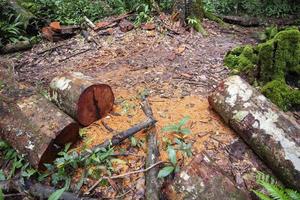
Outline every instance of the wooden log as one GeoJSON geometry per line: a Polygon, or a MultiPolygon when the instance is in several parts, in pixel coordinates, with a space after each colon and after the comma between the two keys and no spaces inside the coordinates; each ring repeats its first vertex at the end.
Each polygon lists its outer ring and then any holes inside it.
{"type": "Polygon", "coordinates": [[[254,17],[250,17],[236,16],[221,16],[221,19],[223,19],[223,21],[231,24],[234,24],[246,27],[255,27],[260,25],[261,23],[258,18],[254,17]]]}
{"type": "Polygon", "coordinates": [[[34,90],[21,85],[14,81],[15,77],[14,70],[10,71],[4,68],[0,67],[0,76],[5,84],[5,88],[0,91],[0,137],[8,142],[8,143],[22,154],[27,156],[28,159],[32,166],[36,168],[43,168],[43,163],[49,163],[55,159],[57,154],[66,143],[74,143],[79,137],[79,125],[67,115],[61,111],[44,97],[35,94],[34,90]]]}
{"type": "Polygon", "coordinates": [[[28,41],[21,41],[14,43],[10,43],[4,46],[0,51],[3,54],[12,53],[20,51],[28,50],[28,49],[32,48],[32,44],[28,41]]]}
{"type": "Polygon", "coordinates": [[[281,111],[277,107],[240,77],[238,76],[231,76],[225,80],[219,85],[214,93],[209,96],[209,102],[211,106],[224,120],[228,124],[237,132],[275,173],[285,183],[290,187],[300,190],[300,127],[293,117],[287,115],[281,111]]]}
{"type": "MultiPolygon", "coordinates": [[[[57,190],[55,188],[37,183],[34,182],[30,180],[23,181],[19,179],[12,179],[10,180],[0,181],[0,187],[3,191],[4,193],[8,193],[14,191],[22,193],[25,193],[36,198],[37,199],[48,199],[52,193],[53,193],[57,190]]],[[[96,200],[92,198],[80,197],[79,198],[76,194],[68,192],[63,192],[63,193],[60,198],[60,199],[67,200],[96,200]]]]}
{"type": "Polygon", "coordinates": [[[114,95],[110,86],[105,84],[99,84],[93,79],[78,72],[73,72],[64,74],[53,79],[50,84],[48,96],[50,100],[56,104],[57,106],[84,126],[87,126],[99,119],[100,119],[110,112],[112,110],[114,102],[114,95]]]}
{"type": "MultiPolygon", "coordinates": [[[[156,166],[147,171],[145,175],[146,183],[146,191],[145,195],[147,200],[159,200],[161,192],[160,191],[160,185],[157,178],[159,170],[159,166],[156,166]]],[[[147,145],[148,147],[146,161],[146,168],[148,168],[153,165],[159,161],[159,151],[157,135],[155,124],[154,123],[154,127],[149,130],[147,136],[147,145]]],[[[144,99],[141,105],[142,108],[144,113],[146,114],[148,118],[153,119],[154,119],[153,112],[149,103],[147,99],[144,99]]]]}
{"type": "Polygon", "coordinates": [[[232,181],[226,176],[222,172],[211,160],[208,156],[199,154],[192,160],[190,164],[179,172],[171,183],[166,185],[164,189],[163,194],[166,199],[179,199],[177,200],[186,199],[194,199],[209,200],[213,199],[232,200],[243,200],[250,199],[247,194],[243,191],[236,188],[232,181]]]}
{"type": "Polygon", "coordinates": [[[65,144],[69,143],[73,143],[79,139],[79,125],[73,120],[45,98],[38,95],[31,95],[27,97],[18,98],[15,102],[3,102],[0,104],[1,108],[0,119],[0,137],[9,143],[14,148],[24,155],[26,155],[31,165],[36,168],[43,169],[43,163],[50,163],[55,159],[58,152],[61,151],[65,144]]]}

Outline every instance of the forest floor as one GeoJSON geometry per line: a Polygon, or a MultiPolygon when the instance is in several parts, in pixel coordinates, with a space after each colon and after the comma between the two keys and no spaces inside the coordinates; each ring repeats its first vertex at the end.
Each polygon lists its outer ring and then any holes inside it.
{"type": "MultiPolygon", "coordinates": [[[[214,22],[204,21],[203,25],[209,36],[204,37],[198,33],[185,32],[179,35],[173,34],[161,33],[158,26],[152,31],[143,30],[138,28],[125,33],[121,32],[118,27],[114,28],[112,34],[107,36],[94,36],[100,45],[86,42],[82,36],[78,35],[70,39],[56,43],[42,42],[29,51],[10,55],[2,56],[1,59],[14,64],[16,70],[19,74],[19,81],[42,88],[50,82],[53,77],[69,71],[78,71],[95,78],[101,82],[109,84],[113,89],[116,98],[114,112],[102,120],[115,131],[110,132],[104,127],[102,122],[98,121],[85,129],[85,140],[77,144],[78,149],[86,144],[90,147],[112,137],[114,132],[124,130],[141,121],[145,118],[139,106],[141,96],[147,94],[155,117],[158,122],[156,126],[159,140],[161,160],[167,160],[167,154],[165,148],[165,139],[172,139],[177,136],[160,130],[165,126],[176,123],[185,116],[189,115],[190,119],[186,126],[193,132],[185,138],[186,142],[192,144],[193,157],[187,158],[177,154],[181,168],[188,165],[192,158],[199,153],[205,153],[214,160],[235,183],[239,187],[249,191],[255,187],[255,170],[267,171],[267,169],[257,156],[249,148],[231,129],[224,124],[218,115],[211,110],[206,97],[218,84],[222,80],[228,76],[229,72],[223,65],[223,59],[227,51],[238,45],[256,43],[255,35],[262,29],[258,28],[246,28],[236,27],[224,28],[214,22]],[[57,45],[62,45],[58,48],[43,53],[42,51],[57,45]],[[84,51],[86,52],[65,60],[68,56],[84,51]]],[[[120,196],[125,199],[140,199],[144,194],[145,176],[141,173],[119,179],[109,186],[99,186],[92,192],[92,196],[100,196],[108,198],[114,198],[120,196]]],[[[115,151],[124,151],[131,154],[131,156],[119,157],[120,161],[113,164],[117,174],[140,169],[144,167],[147,149],[145,141],[146,133],[140,132],[135,137],[138,144],[134,145],[128,139],[121,145],[115,148],[115,151]]],[[[94,184],[96,180],[89,179],[82,189],[82,192],[86,191],[94,184]]],[[[78,180],[78,176],[74,176],[74,183],[78,180]]]]}

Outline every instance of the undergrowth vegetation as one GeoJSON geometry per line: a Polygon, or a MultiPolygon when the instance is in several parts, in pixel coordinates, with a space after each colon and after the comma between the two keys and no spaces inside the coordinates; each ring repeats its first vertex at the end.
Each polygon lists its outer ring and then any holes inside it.
{"type": "Polygon", "coordinates": [[[299,13],[300,7],[299,3],[295,0],[270,0],[266,1],[262,0],[204,0],[205,8],[209,11],[221,14],[232,15],[239,15],[262,16],[268,16],[281,17],[286,15],[291,14],[299,13]]]}

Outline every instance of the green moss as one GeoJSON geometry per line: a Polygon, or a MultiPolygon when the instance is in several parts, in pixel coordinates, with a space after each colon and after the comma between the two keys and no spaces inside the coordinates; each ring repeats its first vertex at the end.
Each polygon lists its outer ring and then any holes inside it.
{"type": "Polygon", "coordinates": [[[300,92],[298,89],[294,89],[288,86],[284,81],[278,80],[273,80],[265,85],[261,90],[263,94],[267,97],[275,104],[285,111],[292,109],[290,108],[299,107],[300,105],[300,92]]]}
{"type": "MultiPolygon", "coordinates": [[[[297,106],[296,109],[300,109],[300,93],[298,89],[293,89],[287,85],[286,77],[290,83],[289,78],[294,76],[296,81],[300,79],[300,67],[300,33],[298,29],[294,27],[291,27],[278,32],[278,28],[274,27],[267,30],[266,33],[270,39],[269,40],[254,47],[247,45],[243,47],[238,47],[228,52],[224,60],[224,64],[230,68],[232,72],[244,75],[251,84],[257,83],[263,87],[262,92],[283,110],[287,110],[297,106]]],[[[291,85],[298,85],[292,82],[291,85]]]]}

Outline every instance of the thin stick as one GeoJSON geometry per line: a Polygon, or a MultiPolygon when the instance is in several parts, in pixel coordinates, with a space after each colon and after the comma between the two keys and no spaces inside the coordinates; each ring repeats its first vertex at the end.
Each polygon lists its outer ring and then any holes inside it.
{"type": "Polygon", "coordinates": [[[103,179],[116,179],[121,178],[134,174],[147,172],[147,171],[160,164],[164,163],[164,161],[160,161],[156,163],[145,169],[144,169],[133,171],[126,173],[114,176],[108,177],[105,176],[101,178],[94,184],[93,184],[85,194],[89,194],[103,179]]]}
{"type": "Polygon", "coordinates": [[[92,49],[87,49],[85,50],[84,50],[80,52],[78,52],[67,57],[63,59],[59,60],[59,62],[62,62],[73,57],[84,53],[91,50],[92,49]]]}
{"type": "Polygon", "coordinates": [[[101,121],[102,125],[106,128],[105,129],[109,131],[109,132],[113,132],[115,130],[113,129],[110,127],[109,127],[107,123],[105,123],[102,119],[101,121]]]}
{"type": "Polygon", "coordinates": [[[84,19],[91,28],[94,29],[96,28],[96,25],[89,19],[85,16],[84,15],[84,19]]]}

